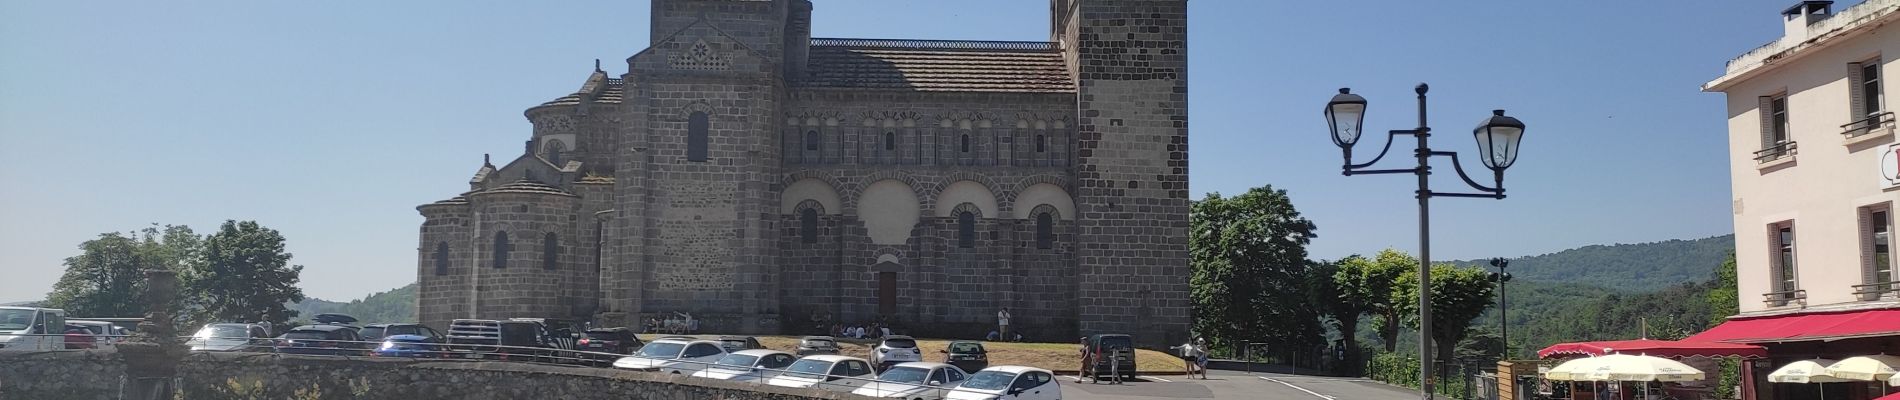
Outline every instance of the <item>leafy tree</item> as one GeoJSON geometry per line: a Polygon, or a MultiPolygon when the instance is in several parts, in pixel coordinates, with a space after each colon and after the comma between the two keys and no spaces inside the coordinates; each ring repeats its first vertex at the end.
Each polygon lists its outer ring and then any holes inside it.
{"type": "Polygon", "coordinates": [[[143,315],[147,308],[143,300],[145,269],[177,269],[188,263],[198,239],[187,226],[167,225],[149,227],[136,232],[101,234],[98,238],[80,243],[81,254],[65,260],[66,271],[55,285],[44,304],[49,307],[66,309],[72,316],[92,317],[134,317],[143,315]]]}
{"type": "Polygon", "coordinates": [[[1415,271],[1419,263],[1418,259],[1399,250],[1388,248],[1380,252],[1364,267],[1362,281],[1368,296],[1368,312],[1376,317],[1372,322],[1387,353],[1395,351],[1400,340],[1399,335],[1406,311],[1416,302],[1415,298],[1400,298],[1391,294],[1397,291],[1401,277],[1410,275],[1416,280],[1415,271]]]}
{"type": "MultiPolygon", "coordinates": [[[[1715,270],[1705,297],[1709,308],[1709,322],[1711,326],[1725,322],[1726,318],[1739,313],[1739,293],[1737,287],[1737,269],[1735,256],[1732,251],[1723,262],[1715,270]]],[[[1737,397],[1735,392],[1741,383],[1739,359],[1731,358],[1723,358],[1719,364],[1718,383],[1714,389],[1716,395],[1725,399],[1737,397]]]]}
{"type": "Polygon", "coordinates": [[[1191,294],[1196,332],[1207,337],[1211,345],[1230,349],[1242,342],[1262,342],[1301,347],[1318,344],[1321,330],[1317,311],[1306,304],[1308,298],[1300,289],[1307,282],[1306,246],[1314,236],[1315,225],[1299,215],[1284,191],[1264,186],[1230,198],[1211,193],[1204,199],[1193,203],[1190,211],[1191,294]]]}
{"type": "Polygon", "coordinates": [[[1309,295],[1343,338],[1345,358],[1342,364],[1354,369],[1342,372],[1357,373],[1356,368],[1361,366],[1362,353],[1357,339],[1359,326],[1364,316],[1389,308],[1389,292],[1395,276],[1378,269],[1373,261],[1362,256],[1354,255],[1337,261],[1317,263],[1310,272],[1309,295]]]}
{"type": "Polygon", "coordinates": [[[210,320],[225,321],[264,322],[282,325],[297,314],[287,308],[286,303],[304,300],[301,289],[297,287],[302,266],[287,265],[292,254],[285,252],[284,239],[278,231],[263,227],[253,221],[228,221],[215,232],[204,239],[200,259],[185,275],[186,288],[199,303],[204,317],[210,320]]]}
{"type": "MultiPolygon", "coordinates": [[[[1467,335],[1473,320],[1491,306],[1495,298],[1495,287],[1484,271],[1473,268],[1464,268],[1446,264],[1432,265],[1430,282],[1432,314],[1432,330],[1430,334],[1434,341],[1437,359],[1448,360],[1454,355],[1455,346],[1467,335]]],[[[1417,315],[1418,275],[1400,275],[1398,290],[1393,291],[1393,302],[1403,310],[1401,315],[1407,315],[1407,325],[1415,329],[1419,327],[1417,315]]]]}

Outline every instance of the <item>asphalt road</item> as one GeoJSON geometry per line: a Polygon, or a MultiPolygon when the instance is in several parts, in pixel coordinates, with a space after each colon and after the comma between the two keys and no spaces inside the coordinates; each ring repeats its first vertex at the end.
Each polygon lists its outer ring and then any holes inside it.
{"type": "Polygon", "coordinates": [[[1061,382],[1064,400],[1107,400],[1164,398],[1179,399],[1265,399],[1306,400],[1394,400],[1417,399],[1416,395],[1404,389],[1362,379],[1260,373],[1250,374],[1242,372],[1214,371],[1207,380],[1189,379],[1184,376],[1145,376],[1139,381],[1120,384],[1094,384],[1087,381],[1076,383],[1073,376],[1064,376],[1061,382]]]}

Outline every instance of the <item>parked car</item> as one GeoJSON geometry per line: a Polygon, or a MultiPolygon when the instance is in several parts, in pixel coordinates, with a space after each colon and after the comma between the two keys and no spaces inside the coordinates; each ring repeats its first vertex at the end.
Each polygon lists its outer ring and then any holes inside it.
{"type": "Polygon", "coordinates": [[[412,335],[425,337],[431,343],[446,343],[446,335],[419,323],[383,323],[379,324],[370,324],[363,327],[359,330],[359,334],[366,340],[375,341],[380,340],[388,336],[403,335],[412,335]]]}
{"type": "Polygon", "coordinates": [[[97,348],[94,337],[84,326],[67,324],[63,334],[64,348],[69,350],[82,349],[93,349],[97,348]]]}
{"type": "Polygon", "coordinates": [[[945,349],[939,352],[944,355],[944,362],[956,366],[965,371],[978,371],[988,367],[987,351],[981,342],[971,341],[956,341],[948,344],[945,349]]]}
{"type": "Polygon", "coordinates": [[[269,337],[265,327],[255,324],[231,323],[213,323],[203,326],[188,342],[192,351],[249,351],[268,346],[267,341],[269,337]]]}
{"type": "Polygon", "coordinates": [[[278,353],[328,355],[363,355],[368,352],[369,346],[352,327],[339,325],[320,325],[307,325],[294,328],[279,338],[274,348],[278,353]]]}
{"type": "Polygon", "coordinates": [[[851,393],[871,397],[894,398],[917,400],[937,400],[942,399],[947,390],[956,386],[968,378],[963,369],[949,364],[930,362],[908,362],[895,365],[878,375],[876,380],[856,389],[851,393]]]}
{"type": "Polygon", "coordinates": [[[646,344],[634,355],[620,358],[613,363],[613,367],[633,370],[667,372],[677,374],[690,374],[701,370],[723,358],[727,353],[717,341],[699,340],[688,341],[675,339],[661,339],[646,344]]]}
{"type": "Polygon", "coordinates": [[[449,350],[459,352],[450,357],[506,359],[525,356],[532,359],[552,356],[556,345],[549,333],[540,322],[507,320],[454,319],[451,323],[447,337],[449,350]]]}
{"type": "Polygon", "coordinates": [[[570,350],[578,349],[578,341],[587,329],[587,323],[579,320],[552,318],[510,318],[509,321],[519,321],[534,322],[540,324],[546,333],[548,343],[554,348],[570,350]]]}
{"type": "Polygon", "coordinates": [[[1050,371],[1037,368],[1017,366],[999,366],[985,369],[976,373],[945,395],[946,400],[984,400],[999,399],[1022,400],[1061,400],[1060,385],[1050,371]]]}
{"type": "Polygon", "coordinates": [[[776,376],[796,361],[797,357],[789,353],[774,350],[754,349],[729,353],[707,368],[693,373],[692,377],[743,382],[761,382],[776,376]]]}
{"type": "Polygon", "coordinates": [[[621,327],[617,328],[597,328],[587,330],[577,344],[577,350],[587,351],[580,356],[588,359],[601,362],[609,362],[620,357],[600,353],[608,353],[618,355],[629,355],[644,345],[632,329],[621,327]]]}
{"type": "Polygon", "coordinates": [[[371,356],[386,357],[433,358],[439,358],[448,353],[440,352],[441,343],[438,339],[420,335],[401,334],[383,337],[379,346],[371,352],[371,356]]]}
{"type": "Polygon", "coordinates": [[[128,337],[130,332],[125,329],[110,322],[89,320],[68,320],[66,325],[78,326],[87,330],[95,340],[95,348],[110,348],[123,341],[128,337]]]}
{"type": "Polygon", "coordinates": [[[816,355],[799,359],[787,368],[785,372],[766,381],[767,385],[802,388],[817,388],[848,393],[862,386],[875,377],[868,361],[859,358],[837,355],[816,355]]]}
{"type": "Polygon", "coordinates": [[[878,346],[871,353],[872,361],[880,372],[892,365],[900,363],[922,361],[921,350],[913,337],[899,335],[893,335],[882,338],[878,346]]]}
{"type": "Polygon", "coordinates": [[[1111,376],[1116,373],[1122,374],[1124,380],[1133,380],[1137,373],[1135,353],[1132,338],[1125,334],[1095,334],[1085,338],[1083,344],[1092,361],[1084,364],[1087,368],[1082,374],[1098,379],[1104,376],[1111,376]]]}
{"type": "Polygon", "coordinates": [[[721,336],[717,339],[722,347],[728,352],[735,352],[745,350],[763,349],[765,348],[755,337],[745,336],[721,336]]]}
{"type": "Polygon", "coordinates": [[[65,311],[60,309],[9,306],[0,308],[0,351],[30,351],[57,350],[65,348],[65,341],[63,337],[49,334],[63,334],[65,329],[65,311]]]}
{"type": "Polygon", "coordinates": [[[833,337],[829,336],[809,336],[802,338],[795,353],[799,356],[830,354],[839,354],[840,349],[833,337]]]}

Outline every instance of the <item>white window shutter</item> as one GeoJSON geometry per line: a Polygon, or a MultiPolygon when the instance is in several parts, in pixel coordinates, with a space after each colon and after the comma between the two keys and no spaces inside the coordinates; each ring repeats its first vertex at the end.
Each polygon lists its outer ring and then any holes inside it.
{"type": "Polygon", "coordinates": [[[1759,119],[1761,148],[1766,149],[1775,145],[1774,133],[1773,106],[1773,97],[1769,96],[1762,96],[1758,98],[1758,107],[1757,111],[1759,119]]]}
{"type": "Polygon", "coordinates": [[[1868,106],[1864,101],[1863,88],[1864,78],[1862,72],[1862,63],[1849,63],[1847,76],[1849,84],[1850,107],[1849,108],[1851,114],[1848,121],[1857,121],[1866,117],[1871,111],[1868,106]]]}

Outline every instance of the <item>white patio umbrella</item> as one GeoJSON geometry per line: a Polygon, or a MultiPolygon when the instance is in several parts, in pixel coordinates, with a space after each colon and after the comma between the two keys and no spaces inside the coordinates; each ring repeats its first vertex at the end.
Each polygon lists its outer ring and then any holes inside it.
{"type": "Polygon", "coordinates": [[[1900,356],[1879,355],[1850,357],[1834,363],[1826,368],[1827,372],[1831,375],[1838,378],[1857,381],[1875,381],[1888,380],[1896,374],[1896,367],[1900,365],[1900,356]]]}
{"type": "MultiPolygon", "coordinates": [[[[1781,367],[1768,375],[1768,381],[1776,383],[1824,383],[1847,382],[1852,380],[1835,377],[1828,373],[1828,366],[1834,364],[1836,360],[1817,359],[1809,360],[1795,361],[1781,367]]],[[[1825,385],[1817,385],[1821,397],[1825,398],[1825,385]]]]}
{"type": "Polygon", "coordinates": [[[1634,355],[1614,354],[1595,358],[1592,368],[1584,372],[1581,380],[1600,381],[1659,381],[1672,382],[1702,380],[1705,376],[1703,372],[1680,362],[1664,358],[1644,355],[1634,355]]]}
{"type": "Polygon", "coordinates": [[[1581,379],[1585,371],[1594,368],[1594,364],[1598,357],[1584,357],[1570,360],[1559,364],[1544,373],[1544,377],[1549,380],[1566,381],[1582,380],[1581,379]]]}

